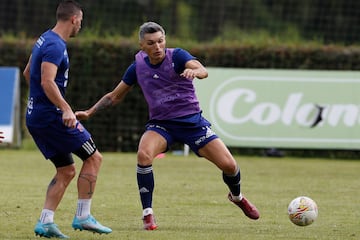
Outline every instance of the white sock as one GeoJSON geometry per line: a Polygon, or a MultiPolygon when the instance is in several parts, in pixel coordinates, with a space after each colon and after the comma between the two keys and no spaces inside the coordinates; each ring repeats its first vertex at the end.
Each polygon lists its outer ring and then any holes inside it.
{"type": "Polygon", "coordinates": [[[150,214],[153,214],[153,212],[152,208],[147,208],[143,210],[143,216],[146,216],[150,214]]]}
{"type": "Polygon", "coordinates": [[[91,203],[91,199],[78,199],[76,214],[76,217],[81,220],[86,219],[90,214],[91,203]]]}
{"type": "Polygon", "coordinates": [[[241,195],[237,196],[232,195],[232,199],[236,202],[237,202],[241,201],[243,197],[241,193],[239,194],[241,195]]]}
{"type": "Polygon", "coordinates": [[[44,224],[49,223],[53,223],[54,221],[54,211],[47,209],[43,209],[40,216],[40,222],[44,224]]]}

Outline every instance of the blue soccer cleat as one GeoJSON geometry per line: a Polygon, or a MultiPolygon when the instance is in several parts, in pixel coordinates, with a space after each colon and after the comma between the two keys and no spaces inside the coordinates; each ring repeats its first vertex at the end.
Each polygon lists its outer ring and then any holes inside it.
{"type": "Polygon", "coordinates": [[[73,221],[72,226],[74,229],[75,230],[81,230],[79,231],[85,230],[90,231],[94,233],[104,234],[108,234],[112,232],[112,229],[109,228],[102,225],[98,222],[96,220],[92,215],[89,215],[86,219],[82,220],[80,220],[75,216],[73,221]]]}
{"type": "Polygon", "coordinates": [[[36,236],[44,237],[49,238],[57,238],[64,239],[68,239],[70,238],[66,235],[65,235],[59,230],[57,225],[53,223],[48,223],[44,224],[39,221],[38,221],[35,227],[34,231],[36,236]]]}

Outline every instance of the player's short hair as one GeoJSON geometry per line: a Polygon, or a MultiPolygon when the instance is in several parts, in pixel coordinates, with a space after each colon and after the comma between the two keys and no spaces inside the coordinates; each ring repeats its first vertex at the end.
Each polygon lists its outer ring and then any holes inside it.
{"type": "Polygon", "coordinates": [[[65,0],[60,2],[57,8],[56,15],[56,19],[61,21],[65,21],[70,19],[73,16],[79,14],[80,11],[82,11],[82,8],[80,4],[73,0],[65,0]]]}
{"type": "Polygon", "coordinates": [[[154,22],[146,22],[142,24],[139,29],[139,40],[142,41],[140,40],[144,39],[144,35],[150,33],[154,33],[160,31],[165,35],[165,31],[162,26],[154,22]]]}

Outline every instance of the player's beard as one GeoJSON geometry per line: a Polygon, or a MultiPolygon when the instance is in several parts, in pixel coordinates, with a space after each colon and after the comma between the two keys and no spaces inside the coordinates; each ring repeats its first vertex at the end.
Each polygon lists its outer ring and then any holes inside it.
{"type": "Polygon", "coordinates": [[[79,33],[80,29],[81,28],[74,28],[70,36],[71,37],[77,37],[75,36],[79,33]]]}

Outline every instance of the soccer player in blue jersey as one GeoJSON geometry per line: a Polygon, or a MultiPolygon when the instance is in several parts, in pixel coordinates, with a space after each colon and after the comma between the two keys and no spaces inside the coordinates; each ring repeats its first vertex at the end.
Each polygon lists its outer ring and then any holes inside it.
{"type": "Polygon", "coordinates": [[[246,216],[252,219],[259,219],[259,213],[255,206],[248,201],[240,192],[240,168],[228,149],[211,129],[211,124],[203,117],[193,84],[194,78],[203,79],[208,76],[207,70],[198,60],[185,50],[180,48],[166,48],[165,30],[155,22],[146,22],[140,27],[139,38],[141,50],[136,54],[134,63],[129,66],[122,79],[115,89],[102,97],[96,104],[86,111],[79,111],[75,113],[79,120],[85,120],[100,110],[116,104],[121,101],[134,85],[138,84],[141,88],[149,108],[149,120],[146,125],[146,130],[140,140],[137,155],[137,180],[143,211],[143,222],[145,230],[153,230],[157,228],[152,208],[152,201],[154,186],[153,168],[152,166],[154,158],[159,154],[167,151],[175,141],[185,143],[200,157],[206,158],[218,167],[222,172],[223,180],[230,190],[228,196],[229,200],[242,209],[246,216]]]}
{"type": "Polygon", "coordinates": [[[54,221],[54,214],[63,196],[68,185],[75,176],[76,170],[72,154],[73,153],[84,161],[77,180],[78,194],[77,209],[72,224],[73,229],[86,230],[98,233],[111,233],[111,229],[100,224],[90,213],[91,201],[95,188],[97,177],[102,161],[102,156],[97,149],[88,131],[78,122],[74,113],[70,106],[64,98],[66,88],[69,82],[69,59],[66,45],[69,38],[76,36],[80,30],[83,17],[82,7],[76,1],[66,0],[59,3],[56,13],[57,22],[53,28],[43,33],[35,43],[27,65],[23,73],[30,87],[26,118],[26,125],[35,142],[45,158],[50,160],[56,168],[56,173],[48,187],[44,205],[39,219],[34,230],[35,234],[49,238],[70,238],[60,231],[54,221]]]}

